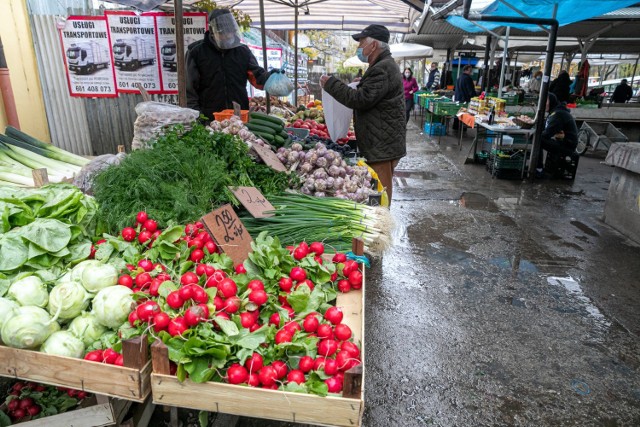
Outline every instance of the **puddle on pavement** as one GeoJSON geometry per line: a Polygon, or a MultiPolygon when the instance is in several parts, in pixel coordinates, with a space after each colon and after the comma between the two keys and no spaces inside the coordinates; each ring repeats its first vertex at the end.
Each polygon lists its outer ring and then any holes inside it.
{"type": "Polygon", "coordinates": [[[584,233],[594,237],[598,237],[599,233],[590,227],[583,223],[575,220],[570,222],[572,225],[584,232],[584,233]]]}
{"type": "Polygon", "coordinates": [[[546,278],[549,285],[558,287],[562,287],[567,291],[570,296],[572,296],[587,313],[591,317],[604,328],[608,328],[612,325],[601,312],[584,293],[580,284],[576,280],[571,277],[558,277],[553,276],[546,278]]]}
{"type": "Polygon", "coordinates": [[[424,171],[415,171],[395,170],[394,173],[394,177],[402,178],[406,178],[426,180],[433,180],[439,177],[438,175],[432,172],[424,171]]]}
{"type": "Polygon", "coordinates": [[[494,202],[487,197],[482,194],[473,192],[464,192],[459,201],[461,207],[474,210],[482,210],[490,212],[498,212],[498,208],[494,202]]]}

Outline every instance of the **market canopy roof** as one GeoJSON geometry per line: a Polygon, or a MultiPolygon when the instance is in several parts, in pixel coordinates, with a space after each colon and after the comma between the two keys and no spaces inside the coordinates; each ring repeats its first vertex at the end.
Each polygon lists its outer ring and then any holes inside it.
{"type": "MultiPolygon", "coordinates": [[[[419,11],[401,0],[299,0],[298,30],[335,30],[358,31],[373,23],[384,25],[392,32],[408,33],[413,21],[420,15],[419,11]]],[[[291,0],[264,0],[265,27],[272,30],[293,30],[295,18],[295,2],[291,0]]],[[[228,7],[243,11],[252,18],[252,26],[261,26],[260,17],[259,0],[216,0],[217,7],[228,7]]]]}
{"type": "MultiPolygon", "coordinates": [[[[430,47],[418,44],[406,43],[397,43],[389,45],[390,50],[394,59],[398,60],[401,59],[419,59],[432,56],[434,50],[430,47]]],[[[365,67],[369,64],[358,60],[357,56],[352,56],[346,60],[343,64],[344,67],[365,67]]]]}

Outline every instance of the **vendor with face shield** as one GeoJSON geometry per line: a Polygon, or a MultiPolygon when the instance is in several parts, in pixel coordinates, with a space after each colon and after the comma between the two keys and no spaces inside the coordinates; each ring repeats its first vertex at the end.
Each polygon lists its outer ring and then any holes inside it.
{"type": "Polygon", "coordinates": [[[256,89],[262,89],[270,74],[259,66],[256,59],[247,46],[240,42],[241,33],[233,15],[228,9],[215,9],[209,15],[209,29],[205,34],[204,39],[189,45],[186,55],[187,81],[187,106],[199,111],[209,119],[213,119],[213,113],[233,108],[233,102],[237,102],[245,110],[249,109],[248,93],[246,89],[248,80],[256,89]]]}

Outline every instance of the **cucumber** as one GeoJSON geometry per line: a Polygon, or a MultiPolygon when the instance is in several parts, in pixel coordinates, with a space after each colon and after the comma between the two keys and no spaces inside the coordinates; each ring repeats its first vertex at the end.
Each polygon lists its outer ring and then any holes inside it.
{"type": "Polygon", "coordinates": [[[274,135],[267,133],[260,132],[254,131],[256,132],[253,132],[256,136],[264,140],[269,143],[273,143],[274,141],[274,135]]]}
{"type": "Polygon", "coordinates": [[[274,137],[276,133],[277,132],[270,127],[263,126],[250,122],[249,122],[244,125],[249,129],[249,130],[255,133],[256,132],[260,132],[270,134],[274,137]]]}
{"type": "Polygon", "coordinates": [[[272,128],[276,133],[283,131],[284,128],[283,125],[277,125],[269,121],[267,121],[259,119],[254,119],[252,118],[249,122],[249,123],[261,126],[266,127],[272,128]]]}
{"type": "Polygon", "coordinates": [[[274,143],[279,147],[283,146],[285,143],[285,139],[278,135],[276,135],[274,139],[274,143]]]}
{"type": "Polygon", "coordinates": [[[269,115],[265,113],[257,112],[251,112],[250,114],[250,118],[253,119],[263,120],[268,121],[281,126],[285,126],[282,120],[278,118],[269,115]]]}
{"type": "Polygon", "coordinates": [[[281,131],[278,135],[285,139],[290,138],[290,136],[287,132],[283,130],[284,131],[281,131]]]}

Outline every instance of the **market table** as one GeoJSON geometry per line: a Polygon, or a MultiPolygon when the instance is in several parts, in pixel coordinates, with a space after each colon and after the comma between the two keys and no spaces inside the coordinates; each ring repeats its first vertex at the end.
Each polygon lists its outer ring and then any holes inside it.
{"type": "MultiPolygon", "coordinates": [[[[527,143],[521,144],[512,144],[508,145],[509,149],[521,150],[524,151],[524,160],[522,163],[521,174],[521,178],[524,177],[524,172],[526,164],[526,156],[531,146],[530,140],[536,129],[509,128],[496,125],[490,125],[481,121],[478,125],[486,130],[494,133],[492,144],[492,149],[500,149],[504,147],[503,140],[505,135],[512,136],[523,136],[527,139],[527,143]]],[[[472,147],[474,155],[477,148],[477,137],[472,147]]],[[[494,163],[496,160],[498,156],[494,156],[494,163]]]]}

